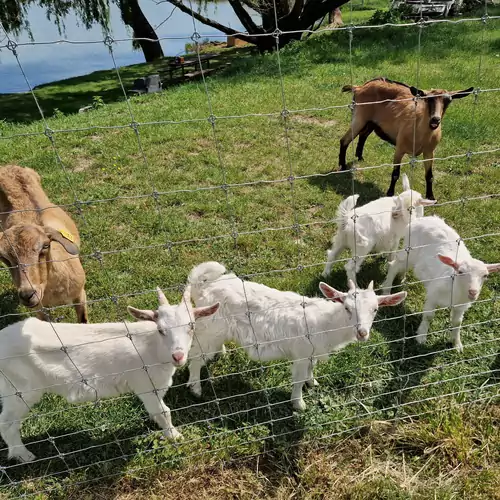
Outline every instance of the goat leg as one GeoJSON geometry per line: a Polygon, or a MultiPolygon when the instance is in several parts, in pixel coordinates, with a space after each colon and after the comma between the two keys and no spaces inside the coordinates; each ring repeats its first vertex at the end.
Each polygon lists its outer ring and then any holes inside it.
{"type": "Polygon", "coordinates": [[[396,148],[396,152],[394,156],[393,164],[394,164],[391,180],[391,183],[386,195],[387,196],[394,196],[396,184],[400,176],[400,167],[401,163],[404,153],[396,148]]]}
{"type": "Polygon", "coordinates": [[[426,198],[430,200],[435,200],[433,192],[433,173],[432,169],[434,156],[433,151],[424,151],[424,163],[425,169],[426,191],[426,198]]]}

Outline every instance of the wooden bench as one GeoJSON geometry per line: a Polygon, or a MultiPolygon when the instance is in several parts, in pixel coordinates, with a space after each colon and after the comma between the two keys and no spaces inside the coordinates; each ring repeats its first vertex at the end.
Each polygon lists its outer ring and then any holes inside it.
{"type": "Polygon", "coordinates": [[[185,79],[186,78],[190,78],[191,79],[199,76],[203,74],[206,75],[207,75],[215,71],[217,69],[215,68],[208,68],[210,69],[205,69],[202,71],[200,70],[187,73],[184,74],[185,79]]]}

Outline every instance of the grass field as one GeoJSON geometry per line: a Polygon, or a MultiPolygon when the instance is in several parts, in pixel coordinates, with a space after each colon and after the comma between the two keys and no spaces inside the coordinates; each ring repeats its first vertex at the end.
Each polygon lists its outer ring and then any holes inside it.
{"type": "MultiPolygon", "coordinates": [[[[0,122],[0,161],[36,168],[53,203],[68,205],[81,231],[91,322],[126,319],[126,304],[147,308],[156,304],[154,288],[161,285],[171,302],[180,300],[178,289],[192,266],[204,260],[219,260],[234,271],[277,288],[316,296],[326,250],[335,228],[331,221],[339,202],[354,191],[360,194],[359,205],[384,194],[390,181],[390,165],[336,174],[339,139],[349,126],[349,109],[350,95],[340,93],[341,86],[382,75],[424,88],[499,88],[500,20],[434,24],[421,29],[421,51],[417,51],[420,27],[392,27],[354,30],[350,56],[348,31],[320,34],[280,52],[282,88],[277,55],[233,57],[231,68],[203,83],[191,83],[157,94],[118,102],[119,84],[114,73],[101,74],[99,86],[89,77],[43,86],[35,92],[48,117],[46,124],[53,132],[53,148],[28,96],[0,98],[0,109],[13,111],[0,122]],[[105,105],[85,114],[54,112],[54,98],[61,92],[78,105],[90,96],[103,95],[105,105]],[[282,120],[282,89],[290,114],[282,120]],[[16,124],[9,116],[22,109],[16,124]],[[138,122],[138,135],[128,124],[138,122]],[[215,115],[214,127],[206,118],[215,115]]],[[[53,396],[46,396],[23,426],[23,440],[39,458],[53,457],[30,465],[9,464],[3,450],[2,494],[6,499],[27,493],[36,498],[199,498],[238,499],[268,498],[347,499],[500,499],[500,414],[498,405],[500,278],[491,276],[478,301],[466,314],[462,336],[465,352],[457,355],[447,342],[449,321],[445,310],[437,313],[427,345],[419,347],[412,338],[419,324],[424,296],[421,284],[404,285],[409,294],[404,306],[379,313],[369,344],[352,345],[315,369],[320,386],[306,393],[307,411],[294,413],[290,404],[290,373],[286,363],[269,363],[262,369],[237,349],[209,365],[217,400],[206,381],[202,400],[186,391],[187,370],[179,371],[165,399],[185,440],[177,444],[162,441],[139,401],[133,397],[74,407],[53,396]]],[[[500,93],[483,92],[451,104],[443,123],[443,138],[434,169],[436,206],[426,212],[442,216],[465,238],[473,256],[488,262],[500,262],[500,237],[487,235],[500,232],[500,162],[498,152],[460,156],[497,148],[500,135],[500,93]],[[467,200],[489,194],[497,197],[467,200]]],[[[370,136],[361,168],[391,163],[393,149],[388,145],[370,136]]],[[[1,314],[21,312],[7,270],[1,271],[1,314]]],[[[384,258],[368,259],[358,280],[380,285],[387,269],[384,258]]],[[[404,166],[414,188],[425,192],[423,168],[404,166]]],[[[345,290],[343,263],[337,263],[328,282],[345,290]]],[[[74,311],[61,307],[54,315],[74,322],[74,311]]],[[[18,317],[2,316],[2,327],[18,317]]]]}

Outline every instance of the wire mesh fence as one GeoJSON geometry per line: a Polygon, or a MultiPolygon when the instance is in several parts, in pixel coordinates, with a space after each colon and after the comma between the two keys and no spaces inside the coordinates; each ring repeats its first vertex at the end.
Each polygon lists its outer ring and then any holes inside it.
{"type": "MultiPolygon", "coordinates": [[[[354,101],[331,104],[320,94],[296,99],[297,85],[289,80],[289,52],[277,50],[269,59],[264,76],[276,83],[269,106],[254,110],[245,103],[229,103],[203,71],[200,27],[193,16],[193,41],[203,80],[186,96],[198,105],[203,91],[204,109],[176,111],[169,106],[169,90],[158,96],[130,99],[114,54],[115,45],[131,39],[76,40],[18,43],[7,35],[0,46],[3,57],[15,58],[40,119],[28,126],[4,127],[0,138],[5,151],[13,147],[13,160],[25,154],[31,167],[42,157],[42,184],[59,206],[73,215],[83,238],[80,256],[87,274],[87,303],[91,323],[118,320],[106,337],[92,338],[96,330],[88,326],[85,335],[67,329],[57,321],[70,318],[67,305],[43,306],[52,334],[14,353],[0,349],[4,437],[22,423],[23,442],[37,455],[26,464],[7,460],[4,447],[1,471],[4,490],[14,497],[34,497],[59,491],[71,476],[71,487],[140,473],[160,466],[168,468],[204,460],[239,461],[272,451],[328,442],[339,436],[352,435],[375,420],[401,423],[467,405],[494,405],[498,397],[498,279],[493,278],[466,314],[461,333],[465,349],[462,355],[443,341],[453,329],[444,316],[448,306],[425,311],[423,286],[435,280],[455,280],[458,272],[422,282],[410,273],[397,288],[409,291],[405,303],[376,315],[369,342],[354,343],[339,352],[317,353],[316,338],[336,335],[341,329],[334,320],[328,329],[310,331],[306,304],[317,294],[326,243],[343,221],[330,212],[344,196],[362,194],[369,201],[384,194],[381,189],[393,168],[392,161],[352,163],[347,171],[335,170],[331,135],[344,132],[358,105],[354,101]],[[253,336],[251,343],[227,343],[225,355],[207,364],[202,374],[202,396],[190,394],[185,368],[159,386],[153,374],[174,369],[168,351],[160,361],[144,352],[141,337],[127,322],[126,305],[156,307],[156,285],[192,317],[175,327],[191,328],[195,323],[192,310],[181,297],[190,268],[209,259],[223,262],[241,278],[246,305],[245,321],[253,336]],[[71,122],[49,118],[23,67],[22,51],[40,44],[105,44],[124,103],[113,113],[94,118],[91,113],[71,122]],[[287,342],[309,341],[311,348],[305,356],[272,355],[284,340],[251,320],[260,316],[286,318],[298,304],[303,307],[302,330],[285,334],[287,342]],[[86,172],[74,166],[73,151],[102,155],[107,146],[117,155],[122,147],[132,156],[123,172],[86,172]],[[307,410],[294,412],[291,399],[290,367],[302,360],[314,367],[314,378],[320,385],[304,392],[307,410]],[[6,372],[18,361],[21,373],[33,363],[50,373],[53,358],[74,378],[54,378],[51,384],[35,379],[20,387],[6,372]],[[237,160],[246,140],[264,140],[254,129],[261,127],[269,142],[256,163],[268,161],[271,167],[247,171],[237,160]],[[334,116],[327,128],[320,125],[326,169],[308,163],[306,141],[317,133],[308,126],[315,117],[334,116]],[[296,293],[295,304],[256,305],[251,280],[296,293]],[[193,172],[170,165],[191,155],[182,141],[200,141],[203,169],[193,172]],[[422,313],[438,313],[425,346],[416,346],[417,329],[422,313]],[[105,342],[137,358],[135,364],[117,370],[105,342]],[[161,440],[162,432],[149,418],[160,424],[168,412],[182,440],[161,440]],[[152,390],[143,392],[127,385],[135,372],[145,377],[152,390]],[[6,400],[22,406],[22,419],[12,419],[5,410],[6,400]],[[322,219],[313,216],[318,199],[333,198],[322,219]],[[85,353],[101,358],[99,372],[90,374],[85,353]],[[73,400],[90,402],[73,406],[52,395],[71,392],[73,400]],[[152,412],[145,401],[150,394],[160,402],[159,413],[152,412]],[[144,112],[143,105],[150,98],[159,112],[144,112]],[[161,173],[164,160],[156,157],[173,145],[161,173]],[[120,395],[107,399],[109,385],[120,395]],[[301,119],[305,123],[300,135],[295,131],[301,119]],[[170,411],[161,405],[165,392],[170,411]],[[149,416],[135,397],[144,401],[149,416]]],[[[390,30],[397,38],[416,33],[414,78],[407,83],[420,87],[431,64],[425,49],[426,30],[439,26],[476,26],[480,38],[471,99],[464,124],[470,134],[455,128],[444,131],[444,145],[455,132],[462,136],[434,158],[435,171],[448,173],[446,189],[441,175],[437,177],[438,202],[427,211],[444,216],[461,235],[456,248],[466,244],[474,256],[498,262],[499,213],[498,137],[480,124],[487,112],[492,113],[498,89],[498,67],[487,65],[493,45],[487,45],[488,30],[497,30],[500,16],[489,15],[487,2],[482,16],[456,19],[420,19],[399,24],[364,25],[354,23],[352,5],[342,27],[316,29],[314,36],[335,32],[346,41],[348,74],[334,76],[353,86],[362,84],[359,78],[357,33],[390,30]],[[492,182],[469,188],[479,172],[492,182]]],[[[4,258],[4,288],[11,286],[8,271],[30,278],[29,269],[40,264],[25,261],[5,231],[2,244],[13,258],[4,258]]],[[[357,277],[364,287],[374,277],[378,295],[388,252],[372,250],[357,277]]],[[[359,259],[356,242],[351,256],[335,260],[335,271],[326,280],[342,292],[348,288],[343,265],[359,259]]],[[[4,294],[3,326],[28,317],[34,311],[18,310],[11,291],[4,294]]],[[[413,187],[421,178],[425,160],[414,155],[401,163],[413,187]]],[[[50,209],[37,207],[2,213],[2,232],[7,229],[9,214],[19,218],[50,209]]],[[[412,97],[415,107],[413,146],[417,154],[418,104],[429,97],[412,97]]],[[[277,29],[271,36],[279,50],[281,37],[290,33],[277,29]]],[[[224,315],[229,325],[242,321],[237,312],[224,315]]],[[[200,350],[203,362],[221,352],[200,350]]],[[[202,346],[194,326],[193,349],[202,346]]],[[[154,324],[145,336],[159,336],[154,324]]],[[[365,105],[374,106],[393,101],[377,100],[365,105]]],[[[354,231],[360,217],[354,207],[354,231]]],[[[439,58],[446,58],[446,48],[440,47],[439,58]]],[[[244,85],[245,75],[231,83],[244,85]]],[[[406,252],[420,248],[409,243],[406,252]]],[[[1,163],[12,163],[8,154],[1,163]]],[[[330,86],[330,95],[340,90],[330,86]]]]}

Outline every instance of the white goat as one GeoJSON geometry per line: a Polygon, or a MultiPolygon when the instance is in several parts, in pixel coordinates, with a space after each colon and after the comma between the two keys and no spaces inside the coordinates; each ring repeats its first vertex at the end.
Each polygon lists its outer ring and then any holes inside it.
{"type": "Polygon", "coordinates": [[[390,197],[382,197],[354,210],[359,196],[358,194],[350,196],[340,203],[337,212],[337,217],[340,221],[337,233],[332,240],[332,247],[327,252],[327,261],[322,276],[326,277],[330,274],[333,263],[344,249],[348,248],[353,255],[353,259],[349,260],[345,266],[347,277],[356,283],[356,275],[365,259],[372,250],[376,252],[389,252],[389,260],[393,259],[393,254],[397,249],[410,221],[423,215],[423,207],[435,203],[437,201],[424,199],[421,194],[410,189],[408,177],[403,174],[403,186],[405,191],[398,196],[390,197]],[[412,215],[412,207],[416,207],[416,217],[412,215]]]}
{"type": "Polygon", "coordinates": [[[83,402],[134,392],[142,401],[151,418],[162,428],[165,437],[174,439],[181,436],[172,425],[170,411],[163,401],[163,397],[172,383],[172,377],[178,367],[185,365],[192,340],[195,319],[212,314],[218,309],[218,304],[203,308],[192,308],[189,287],[184,294],[182,303],[172,307],[158,287],[159,307],[157,311],[139,310],[129,306],[128,311],[137,318],[147,320],[133,323],[74,324],[64,323],[53,324],[32,318],[13,324],[0,331],[0,394],[2,398],[2,411],[0,415],[0,433],[9,448],[9,457],[25,462],[34,460],[35,456],[23,445],[20,435],[21,420],[27,416],[31,407],[39,401],[45,392],[59,394],[72,403],[83,402]]]}
{"type": "Polygon", "coordinates": [[[303,384],[316,385],[313,375],[313,366],[317,360],[326,360],[331,352],[357,340],[364,341],[368,340],[371,327],[379,306],[397,305],[406,298],[406,292],[385,296],[376,296],[373,290],[373,282],[364,290],[355,289],[354,283],[349,282],[349,291],[345,293],[338,291],[323,282],[318,285],[326,299],[304,297],[293,292],[277,290],[255,282],[244,282],[232,273],[227,274],[224,266],[216,262],[206,262],[194,268],[189,277],[194,302],[199,307],[216,301],[221,304],[218,313],[209,318],[204,318],[197,322],[196,339],[190,354],[189,379],[188,384],[194,394],[201,395],[200,371],[206,359],[210,359],[221,350],[225,341],[233,341],[243,348],[252,360],[263,362],[281,359],[293,360],[292,372],[293,384],[292,399],[295,409],[304,409],[305,405],[302,395],[303,384]]]}
{"type": "Polygon", "coordinates": [[[413,269],[418,279],[423,282],[426,289],[426,297],[422,321],[418,329],[416,339],[420,343],[425,343],[430,322],[434,316],[436,307],[451,307],[451,342],[460,353],[463,349],[460,337],[460,330],[464,314],[479,296],[484,281],[488,274],[500,271],[500,264],[487,264],[471,256],[466,246],[457,233],[438,216],[430,216],[417,219],[411,225],[409,233],[405,238],[405,247],[410,249],[408,253],[404,250],[398,252],[395,259],[390,263],[387,277],[382,286],[385,293],[389,293],[396,276],[407,268],[413,269]],[[455,271],[450,274],[450,267],[455,271]]]}

